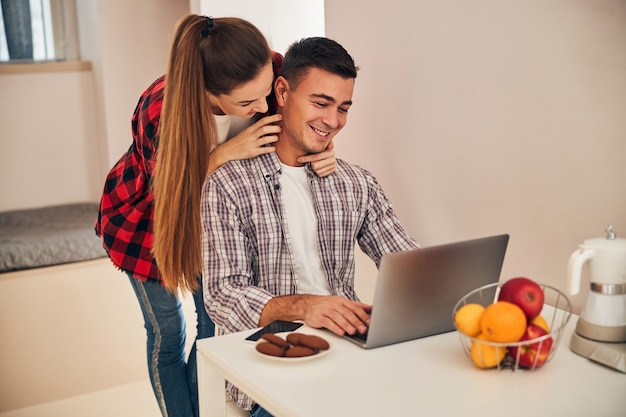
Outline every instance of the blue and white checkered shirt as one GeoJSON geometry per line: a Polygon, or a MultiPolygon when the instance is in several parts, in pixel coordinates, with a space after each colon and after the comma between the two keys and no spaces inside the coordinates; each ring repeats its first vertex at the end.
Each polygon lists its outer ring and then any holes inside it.
{"type": "MultiPolygon", "coordinates": [[[[204,258],[203,281],[206,309],[222,334],[257,328],[262,310],[267,302],[275,296],[298,294],[298,283],[292,270],[291,253],[291,240],[299,237],[290,235],[285,218],[279,179],[281,172],[280,162],[275,152],[250,159],[228,162],[208,177],[203,187],[201,209],[203,221],[203,254],[204,258]]],[[[327,177],[319,178],[307,167],[317,222],[317,230],[322,266],[332,293],[353,300],[359,300],[354,288],[355,262],[355,242],[378,265],[383,254],[419,248],[418,243],[410,237],[394,213],[392,207],[375,178],[366,170],[338,159],[336,171],[327,177]]],[[[239,406],[248,410],[253,405],[250,399],[228,384],[228,391],[239,406]]]]}

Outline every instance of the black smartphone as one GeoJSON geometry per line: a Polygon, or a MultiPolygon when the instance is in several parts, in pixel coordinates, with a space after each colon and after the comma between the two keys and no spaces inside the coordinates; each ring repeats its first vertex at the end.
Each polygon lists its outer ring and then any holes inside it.
{"type": "Polygon", "coordinates": [[[289,322],[291,321],[276,320],[246,338],[245,340],[254,342],[259,340],[263,334],[270,333],[277,333],[294,331],[303,325],[303,323],[289,322]]]}

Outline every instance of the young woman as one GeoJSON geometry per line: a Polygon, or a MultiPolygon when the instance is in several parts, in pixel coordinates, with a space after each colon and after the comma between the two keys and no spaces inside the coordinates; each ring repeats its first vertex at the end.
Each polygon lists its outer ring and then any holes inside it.
{"type": "MultiPolygon", "coordinates": [[[[244,159],[275,151],[272,145],[280,131],[280,114],[259,118],[276,110],[271,88],[283,57],[271,51],[265,38],[255,26],[243,19],[188,15],[178,23],[172,46],[166,75],[156,80],[140,97],[132,119],[133,143],[111,170],[106,179],[96,226],[96,231],[115,266],[127,274],[140,304],[147,333],[147,351],[149,372],[154,392],[163,416],[198,416],[195,342],[187,360],[185,360],[185,322],[178,291],[190,291],[193,295],[197,316],[197,339],[214,335],[214,325],[204,309],[200,272],[202,267],[200,202],[202,185],[206,176],[230,160],[244,159]]],[[[336,161],[331,149],[321,154],[305,156],[301,162],[310,162],[318,175],[324,176],[334,172],[336,161]]]]}

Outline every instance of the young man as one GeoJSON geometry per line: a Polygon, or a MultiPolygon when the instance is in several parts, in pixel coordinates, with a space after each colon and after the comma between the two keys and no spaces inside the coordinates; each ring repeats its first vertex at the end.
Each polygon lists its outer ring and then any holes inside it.
{"type": "MultiPolygon", "coordinates": [[[[383,191],[373,176],[365,170],[338,159],[335,173],[323,178],[316,176],[309,166],[296,162],[300,156],[324,151],[345,124],[352,99],[357,69],[352,58],[342,46],[327,38],[316,37],[304,39],[293,44],[284,56],[281,72],[274,85],[282,120],[282,130],[275,145],[277,152],[226,164],[209,176],[204,185],[202,199],[205,308],[223,334],[263,326],[275,320],[301,320],[311,327],[328,329],[340,335],[366,332],[372,306],[360,302],[354,289],[355,243],[378,265],[383,254],[413,249],[419,247],[400,223],[383,191]]],[[[250,409],[251,401],[229,385],[228,391],[240,407],[250,409]]]]}

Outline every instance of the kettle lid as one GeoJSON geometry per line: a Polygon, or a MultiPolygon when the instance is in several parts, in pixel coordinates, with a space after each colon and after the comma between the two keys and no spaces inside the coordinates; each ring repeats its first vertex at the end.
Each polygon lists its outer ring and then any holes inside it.
{"type": "Polygon", "coordinates": [[[605,230],[608,235],[604,238],[595,238],[589,239],[584,241],[584,246],[598,248],[596,249],[621,250],[626,250],[626,239],[621,238],[617,238],[616,234],[612,228],[612,224],[609,224],[605,230]]]}

